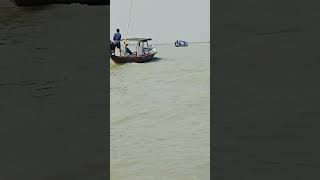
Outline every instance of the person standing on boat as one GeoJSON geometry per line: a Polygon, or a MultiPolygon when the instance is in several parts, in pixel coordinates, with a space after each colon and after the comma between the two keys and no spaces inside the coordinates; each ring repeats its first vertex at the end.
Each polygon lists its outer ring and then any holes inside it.
{"type": "Polygon", "coordinates": [[[116,33],[114,35],[113,39],[115,48],[118,48],[120,52],[120,57],[121,55],[121,45],[120,40],[121,42],[121,37],[120,30],[118,29],[116,29],[116,33]]]}

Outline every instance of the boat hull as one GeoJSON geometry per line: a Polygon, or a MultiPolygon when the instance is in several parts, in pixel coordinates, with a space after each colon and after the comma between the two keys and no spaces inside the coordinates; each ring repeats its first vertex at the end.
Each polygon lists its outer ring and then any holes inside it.
{"type": "Polygon", "coordinates": [[[175,47],[185,47],[189,45],[187,45],[175,45],[175,47]]]}
{"type": "Polygon", "coordinates": [[[152,53],[149,53],[142,56],[138,56],[134,55],[128,56],[118,57],[120,56],[111,55],[111,59],[117,64],[132,63],[143,63],[148,62],[152,60],[153,60],[154,56],[155,56],[156,52],[152,53]]]}
{"type": "Polygon", "coordinates": [[[51,4],[67,4],[76,3],[92,5],[108,5],[110,4],[110,0],[10,0],[17,6],[35,6],[51,4]]]}

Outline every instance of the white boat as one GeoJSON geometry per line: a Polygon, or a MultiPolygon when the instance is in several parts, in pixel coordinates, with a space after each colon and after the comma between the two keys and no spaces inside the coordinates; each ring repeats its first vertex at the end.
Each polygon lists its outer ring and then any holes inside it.
{"type": "Polygon", "coordinates": [[[175,46],[178,47],[184,47],[189,45],[189,43],[183,40],[176,40],[175,42],[175,46]]]}

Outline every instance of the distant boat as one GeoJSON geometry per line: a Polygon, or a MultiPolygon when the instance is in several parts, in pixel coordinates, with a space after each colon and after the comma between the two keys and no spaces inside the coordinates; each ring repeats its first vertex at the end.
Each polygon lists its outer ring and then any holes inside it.
{"type": "Polygon", "coordinates": [[[110,4],[110,0],[10,0],[17,6],[34,6],[50,4],[65,4],[76,3],[92,5],[108,5],[110,4]]]}
{"type": "Polygon", "coordinates": [[[125,43],[136,43],[136,51],[132,52],[132,54],[131,55],[127,54],[116,55],[115,50],[111,45],[111,58],[114,62],[118,64],[129,63],[144,63],[153,60],[154,57],[157,52],[157,51],[154,45],[149,45],[148,42],[149,41],[153,40],[149,38],[148,39],[144,38],[130,38],[132,39],[123,40],[120,42],[122,47],[125,43]]]}
{"type": "Polygon", "coordinates": [[[176,40],[175,42],[175,46],[178,47],[183,47],[188,46],[189,43],[183,40],[176,40]]]}

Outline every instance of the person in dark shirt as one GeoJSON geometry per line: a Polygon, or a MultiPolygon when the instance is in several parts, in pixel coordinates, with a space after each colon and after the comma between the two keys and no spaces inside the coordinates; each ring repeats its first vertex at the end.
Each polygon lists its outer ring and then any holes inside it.
{"type": "Polygon", "coordinates": [[[113,39],[115,48],[119,48],[120,52],[120,57],[121,55],[121,45],[120,40],[121,42],[121,36],[120,31],[121,30],[117,29],[115,34],[114,35],[113,39]]]}

